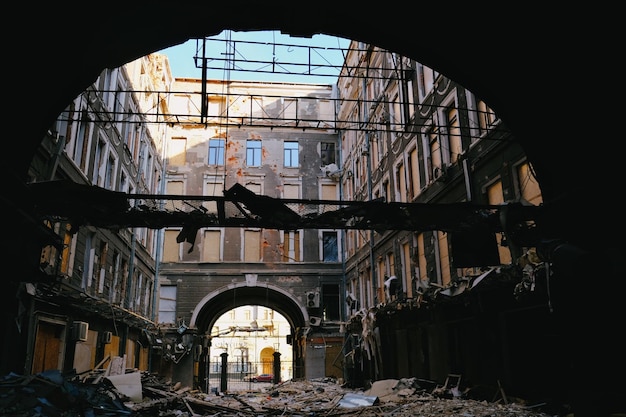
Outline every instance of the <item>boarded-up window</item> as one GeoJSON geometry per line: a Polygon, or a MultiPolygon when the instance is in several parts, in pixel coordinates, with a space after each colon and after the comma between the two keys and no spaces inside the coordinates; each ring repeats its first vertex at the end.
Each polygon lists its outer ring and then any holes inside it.
{"type": "Polygon", "coordinates": [[[439,251],[439,262],[441,269],[441,284],[445,286],[449,284],[451,280],[450,263],[447,233],[438,230],[437,234],[439,251]]]}
{"type": "Polygon", "coordinates": [[[137,343],[136,366],[139,370],[144,371],[148,371],[150,368],[150,346],[141,346],[141,344],[137,343]]]}
{"type": "Polygon", "coordinates": [[[187,139],[183,137],[179,137],[175,138],[171,138],[169,142],[168,155],[168,159],[169,165],[176,166],[183,166],[186,162],[186,149],[187,139]]]}
{"type": "Polygon", "coordinates": [[[284,184],[283,189],[283,198],[288,199],[298,199],[299,197],[299,192],[300,186],[296,184],[284,184]]]}
{"type": "Polygon", "coordinates": [[[450,162],[452,163],[456,162],[459,156],[462,152],[462,148],[461,135],[459,123],[458,113],[458,109],[452,107],[447,110],[448,135],[450,158],[450,162]]]}
{"type": "Polygon", "coordinates": [[[387,268],[388,274],[389,276],[394,275],[396,274],[395,265],[395,256],[393,252],[389,252],[387,255],[387,268]]]}
{"type": "Polygon", "coordinates": [[[184,190],[184,182],[182,181],[168,181],[167,184],[167,194],[178,195],[182,195],[184,190]]]}
{"type": "Polygon", "coordinates": [[[136,362],[137,358],[136,356],[137,350],[137,345],[135,341],[129,338],[126,342],[125,365],[131,367],[136,368],[137,366],[136,362]]]}
{"type": "Polygon", "coordinates": [[[386,273],[385,264],[382,257],[378,259],[377,268],[377,273],[378,277],[377,282],[377,302],[382,302],[385,300],[384,287],[384,282],[386,278],[386,273]]]}
{"type": "Polygon", "coordinates": [[[543,201],[539,185],[528,163],[524,163],[518,167],[518,178],[521,197],[533,205],[540,205],[543,201]]]}
{"type": "Polygon", "coordinates": [[[327,200],[336,200],[338,199],[337,194],[337,185],[335,184],[322,184],[322,198],[320,199],[327,200]]]}
{"type": "Polygon", "coordinates": [[[204,234],[202,252],[202,260],[205,262],[220,262],[220,242],[221,232],[218,230],[205,230],[204,234]]]}
{"type": "Polygon", "coordinates": [[[164,236],[163,253],[163,262],[178,262],[180,258],[180,246],[181,244],[176,241],[177,237],[180,232],[179,230],[165,230],[164,236]]]}
{"type": "MultiPolygon", "coordinates": [[[[490,186],[487,190],[488,203],[491,205],[496,205],[503,204],[504,200],[502,187],[502,183],[499,181],[490,186]]],[[[501,234],[496,234],[496,239],[498,247],[498,251],[500,259],[501,264],[507,264],[511,263],[512,258],[509,248],[501,245],[503,237],[501,234]]]]}
{"type": "Polygon", "coordinates": [[[64,243],[62,251],[60,273],[67,274],[69,275],[69,268],[70,264],[69,261],[71,253],[72,241],[75,235],[72,235],[70,232],[72,225],[68,223],[65,226],[65,232],[63,235],[63,243],[64,243]]]}
{"type": "Polygon", "coordinates": [[[302,260],[300,254],[300,231],[295,231],[287,232],[287,230],[284,234],[283,251],[283,262],[298,262],[302,260]]]}
{"type": "MultiPolygon", "coordinates": [[[[221,182],[207,181],[205,184],[204,195],[209,196],[223,196],[223,185],[221,182]]],[[[207,209],[207,213],[217,213],[217,205],[216,201],[207,201],[202,204],[207,209]]]]}
{"type": "Polygon", "coordinates": [[[419,271],[419,279],[428,283],[429,279],[427,272],[427,263],[425,253],[424,236],[423,232],[417,235],[417,252],[419,271]]]}
{"type": "Polygon", "coordinates": [[[480,100],[478,103],[478,110],[479,126],[481,135],[485,133],[492,125],[496,119],[495,113],[493,111],[484,101],[480,100]]]}
{"type": "Polygon", "coordinates": [[[261,259],[261,235],[260,231],[244,230],[244,262],[259,262],[261,259]]]}
{"type": "Polygon", "coordinates": [[[412,298],[412,289],[410,285],[411,280],[412,276],[411,271],[411,263],[410,246],[408,242],[402,243],[402,255],[403,259],[402,266],[403,267],[402,274],[402,284],[403,288],[406,293],[407,297],[412,298]]]}
{"type": "Polygon", "coordinates": [[[442,162],[440,142],[438,134],[435,130],[431,130],[428,134],[429,142],[430,159],[429,160],[430,164],[429,171],[430,169],[431,180],[438,178],[441,174],[442,162]]]}

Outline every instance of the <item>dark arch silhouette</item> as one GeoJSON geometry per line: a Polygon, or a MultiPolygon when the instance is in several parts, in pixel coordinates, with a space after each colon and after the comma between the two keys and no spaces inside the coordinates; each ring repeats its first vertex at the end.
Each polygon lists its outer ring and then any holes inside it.
{"type": "MultiPolygon", "coordinates": [[[[579,222],[598,209],[594,206],[605,198],[589,173],[624,177],[615,164],[604,164],[607,148],[588,142],[606,130],[600,120],[588,127],[581,126],[581,114],[598,104],[600,89],[592,85],[592,71],[606,63],[612,69],[610,54],[601,54],[592,41],[599,38],[609,49],[610,34],[582,30],[578,19],[603,19],[603,29],[611,28],[605,18],[611,11],[568,10],[568,19],[563,19],[562,12],[529,7],[511,10],[470,3],[444,9],[437,3],[422,3],[415,12],[399,7],[386,14],[379,13],[384,6],[356,7],[352,4],[312,5],[303,10],[288,2],[237,3],[221,2],[163,4],[162,8],[111,0],[98,11],[79,8],[68,2],[40,5],[36,14],[24,10],[22,29],[29,37],[12,37],[6,52],[9,105],[17,111],[7,120],[6,137],[11,146],[2,156],[2,166],[9,177],[24,180],[32,156],[50,124],[69,102],[94,81],[105,67],[116,67],[136,58],[195,37],[217,34],[226,29],[250,31],[276,29],[293,35],[308,36],[320,33],[368,42],[413,58],[445,74],[474,92],[488,103],[507,124],[524,148],[536,171],[545,201],[563,207],[576,204],[567,210],[579,222]],[[585,79],[590,82],[582,86],[575,81],[585,79]],[[576,146],[576,140],[591,146],[576,146]]],[[[619,210],[613,206],[605,206],[592,227],[572,228],[571,220],[555,215],[553,221],[554,235],[583,246],[589,246],[588,239],[606,239],[619,210]]]]}
{"type": "MultiPolygon", "coordinates": [[[[604,3],[549,8],[532,4],[499,6],[470,1],[457,5],[428,2],[411,5],[392,4],[265,2],[179,2],[160,5],[117,1],[85,6],[63,1],[39,4],[19,2],[11,6],[12,25],[5,30],[5,98],[4,149],[0,157],[3,174],[2,200],[10,219],[2,252],[5,265],[29,264],[31,251],[23,237],[29,205],[22,186],[28,175],[28,166],[49,125],[67,104],[96,79],[104,67],[116,67],[148,53],[180,43],[192,37],[217,34],[224,29],[241,30],[277,29],[295,35],[326,34],[365,41],[411,57],[447,75],[480,96],[500,115],[522,145],[536,171],[544,200],[553,207],[549,220],[555,240],[563,250],[554,254],[555,270],[561,277],[553,294],[564,301],[557,313],[570,337],[572,351],[562,353],[572,358],[571,396],[588,408],[576,410],[579,415],[604,415],[596,411],[604,398],[618,398],[624,385],[621,376],[626,370],[619,328],[604,330],[606,323],[623,318],[623,268],[619,265],[625,249],[623,208],[613,196],[620,192],[625,176],[621,161],[624,149],[620,119],[624,106],[621,99],[622,40],[620,11],[604,3]]],[[[5,291],[7,301],[13,292],[5,291]]]]}

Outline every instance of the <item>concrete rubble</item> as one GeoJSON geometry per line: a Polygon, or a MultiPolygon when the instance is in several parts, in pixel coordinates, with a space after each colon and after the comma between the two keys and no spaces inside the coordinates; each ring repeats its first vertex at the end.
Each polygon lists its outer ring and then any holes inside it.
{"type": "Polygon", "coordinates": [[[288,381],[275,385],[264,384],[257,389],[209,394],[166,381],[160,381],[158,377],[145,372],[131,371],[123,384],[113,382],[106,377],[84,378],[63,376],[59,371],[48,371],[32,376],[8,375],[0,379],[0,408],[3,416],[25,417],[122,416],[196,417],[207,416],[233,417],[250,416],[350,416],[369,417],[398,416],[531,417],[548,417],[538,406],[528,406],[522,400],[508,398],[501,388],[496,398],[479,400],[470,398],[469,390],[463,393],[430,382],[412,378],[375,381],[367,391],[347,388],[328,378],[318,380],[288,381]],[[123,392],[132,393],[132,399],[123,392]],[[138,388],[142,393],[137,396],[138,388]]]}

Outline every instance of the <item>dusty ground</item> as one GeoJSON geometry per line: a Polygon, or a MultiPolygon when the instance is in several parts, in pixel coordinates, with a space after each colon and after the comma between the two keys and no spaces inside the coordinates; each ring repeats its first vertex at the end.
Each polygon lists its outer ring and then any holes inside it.
{"type": "MultiPolygon", "coordinates": [[[[385,380],[375,382],[369,390],[365,391],[347,389],[331,381],[289,381],[273,386],[264,387],[256,391],[243,391],[222,393],[209,395],[185,390],[176,394],[180,396],[176,401],[169,405],[169,411],[162,410],[160,416],[246,416],[353,416],[366,417],[403,416],[440,417],[444,416],[481,417],[545,417],[550,415],[540,411],[538,407],[533,407],[500,398],[494,402],[480,401],[459,397],[444,398],[416,388],[412,380],[385,380]],[[185,406],[172,407],[181,403],[185,406]]],[[[134,415],[149,415],[144,412],[156,410],[145,401],[131,406],[134,415]]]]}
{"type": "Polygon", "coordinates": [[[489,399],[478,400],[467,391],[461,392],[455,387],[425,386],[423,381],[415,379],[385,380],[374,382],[369,390],[347,388],[332,379],[289,381],[274,385],[269,383],[232,385],[233,391],[207,393],[159,379],[148,373],[133,371],[115,375],[96,374],[81,378],[63,375],[58,371],[48,371],[37,375],[25,376],[10,374],[0,379],[0,415],[16,417],[90,417],[107,416],[142,417],[241,417],[280,416],[326,417],[345,416],[374,417],[392,416],[449,417],[532,417],[565,416],[565,412],[548,414],[541,409],[545,404],[528,405],[521,400],[507,396],[503,389],[498,390],[496,395],[490,394],[489,399]]]}

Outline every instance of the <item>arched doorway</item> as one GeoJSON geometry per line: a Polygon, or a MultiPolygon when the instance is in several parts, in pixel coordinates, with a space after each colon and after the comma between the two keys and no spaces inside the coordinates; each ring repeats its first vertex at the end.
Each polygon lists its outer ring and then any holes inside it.
{"type": "MultiPolygon", "coordinates": [[[[208,294],[198,303],[193,312],[190,326],[198,331],[196,341],[198,347],[194,350],[199,353],[193,357],[193,385],[200,388],[208,386],[207,382],[212,373],[216,372],[218,367],[211,368],[210,363],[214,364],[219,356],[226,351],[223,346],[216,346],[213,342],[218,334],[233,334],[237,331],[248,332],[253,341],[251,346],[246,349],[253,347],[254,357],[247,360],[255,365],[249,369],[256,374],[274,374],[275,340],[267,340],[267,333],[260,333],[249,327],[262,327],[263,321],[252,318],[252,326],[233,327],[214,329],[215,324],[221,316],[237,308],[250,305],[261,306],[276,312],[285,318],[289,325],[289,334],[280,334],[281,350],[289,350],[290,355],[283,355],[291,359],[291,363],[284,365],[291,368],[291,377],[299,378],[304,376],[304,354],[306,346],[306,336],[305,331],[309,318],[307,311],[292,294],[282,288],[270,285],[254,286],[240,284],[225,288],[220,288],[208,294]]],[[[189,377],[189,367],[185,366],[177,370],[176,378],[183,380],[189,377]]]]}

